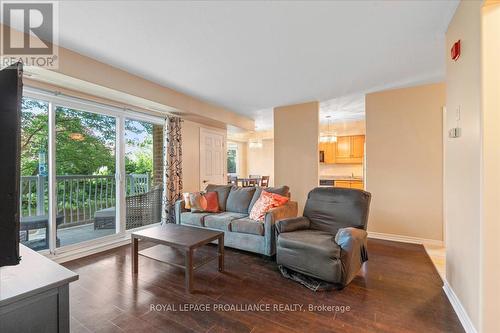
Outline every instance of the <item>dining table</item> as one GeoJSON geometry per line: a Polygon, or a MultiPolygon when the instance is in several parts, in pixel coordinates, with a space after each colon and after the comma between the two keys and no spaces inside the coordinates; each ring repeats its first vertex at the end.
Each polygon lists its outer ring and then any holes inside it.
{"type": "Polygon", "coordinates": [[[239,178],[239,176],[236,180],[238,186],[240,183],[242,187],[259,186],[262,178],[263,177],[253,177],[239,178]]]}

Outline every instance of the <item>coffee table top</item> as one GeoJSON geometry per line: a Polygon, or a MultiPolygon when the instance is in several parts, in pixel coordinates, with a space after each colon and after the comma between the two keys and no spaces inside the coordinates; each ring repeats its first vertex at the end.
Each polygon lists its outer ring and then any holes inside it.
{"type": "Polygon", "coordinates": [[[223,232],[176,224],[167,223],[167,224],[162,225],[145,229],[132,233],[132,238],[137,238],[151,240],[157,243],[160,243],[174,247],[185,248],[195,248],[208,243],[219,238],[220,236],[224,234],[223,232]]]}

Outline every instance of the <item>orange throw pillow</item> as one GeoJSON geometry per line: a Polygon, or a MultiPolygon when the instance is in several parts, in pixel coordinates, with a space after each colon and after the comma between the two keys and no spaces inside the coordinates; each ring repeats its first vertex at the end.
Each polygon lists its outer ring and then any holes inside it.
{"type": "Polygon", "coordinates": [[[219,209],[218,196],[217,192],[207,192],[204,194],[205,200],[206,198],[207,205],[205,209],[205,212],[210,212],[217,213],[219,209]]]}
{"type": "Polygon", "coordinates": [[[203,193],[199,192],[195,192],[189,194],[190,207],[192,212],[211,212],[215,213],[218,212],[218,199],[217,192],[211,192],[203,193]]]}
{"type": "Polygon", "coordinates": [[[273,193],[268,192],[263,190],[259,198],[254,205],[250,213],[249,217],[254,220],[263,221],[265,217],[265,215],[270,209],[281,206],[285,204],[289,201],[289,198],[273,193]]]}
{"type": "Polygon", "coordinates": [[[265,195],[270,195],[273,199],[273,203],[274,207],[278,207],[283,205],[287,203],[289,200],[289,198],[278,194],[262,191],[266,193],[265,195]]]}
{"type": "Polygon", "coordinates": [[[249,216],[250,218],[251,219],[259,221],[263,221],[266,213],[268,211],[274,207],[274,199],[271,197],[273,196],[265,195],[265,193],[269,193],[264,191],[263,190],[259,198],[255,203],[251,211],[249,216]]]}

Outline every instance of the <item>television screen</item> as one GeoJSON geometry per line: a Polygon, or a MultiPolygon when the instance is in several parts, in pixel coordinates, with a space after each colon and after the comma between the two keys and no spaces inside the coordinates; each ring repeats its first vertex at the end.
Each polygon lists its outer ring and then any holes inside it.
{"type": "Polygon", "coordinates": [[[20,149],[21,133],[20,122],[22,90],[22,64],[18,63],[5,68],[0,71],[0,156],[2,156],[0,164],[0,266],[16,265],[20,262],[19,251],[19,201],[20,167],[20,149]]]}

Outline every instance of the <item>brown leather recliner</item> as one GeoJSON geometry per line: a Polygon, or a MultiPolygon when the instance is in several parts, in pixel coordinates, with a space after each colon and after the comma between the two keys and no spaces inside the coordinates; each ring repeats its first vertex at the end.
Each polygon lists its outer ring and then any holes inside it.
{"type": "Polygon", "coordinates": [[[309,192],[307,200],[302,217],[285,219],[276,223],[277,243],[277,263],[298,272],[344,287],[355,277],[364,262],[368,260],[367,249],[367,235],[366,231],[371,194],[362,190],[328,187],[318,187],[309,192]]]}

